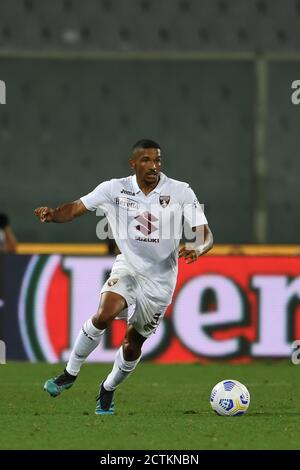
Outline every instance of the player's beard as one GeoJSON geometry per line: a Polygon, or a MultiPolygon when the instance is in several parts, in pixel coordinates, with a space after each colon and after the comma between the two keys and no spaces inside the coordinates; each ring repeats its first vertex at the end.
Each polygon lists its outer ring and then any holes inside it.
{"type": "Polygon", "coordinates": [[[149,173],[145,175],[144,179],[147,184],[157,184],[159,180],[159,173],[153,174],[155,173],[149,173]]]}

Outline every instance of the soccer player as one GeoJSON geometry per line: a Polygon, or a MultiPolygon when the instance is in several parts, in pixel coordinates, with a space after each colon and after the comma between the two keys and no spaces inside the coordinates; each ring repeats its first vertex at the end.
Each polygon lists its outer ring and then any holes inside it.
{"type": "Polygon", "coordinates": [[[102,287],[99,307],[97,313],[85,322],[76,340],[64,372],[59,376],[46,381],[44,388],[53,398],[73,385],[83,363],[100,342],[105,330],[115,318],[126,318],[128,324],[124,340],[116,355],[112,370],[100,385],[99,394],[96,400],[96,414],[114,414],[114,391],[135,369],[141,358],[141,349],[145,340],[154,333],[171,301],[177,278],[178,257],[183,257],[187,263],[192,262],[212,248],[213,238],[203,211],[193,191],[188,184],[169,178],[161,172],[162,159],[160,146],[155,141],[143,139],[135,143],[129,163],[134,175],[103,182],[88,194],[73,202],[61,205],[57,208],[41,207],[35,209],[35,215],[43,222],[67,222],[88,212],[100,208],[104,210],[120,252],[115,261],[109,278],[102,287]],[[195,240],[178,250],[183,228],[184,219],[195,233],[195,240]]]}

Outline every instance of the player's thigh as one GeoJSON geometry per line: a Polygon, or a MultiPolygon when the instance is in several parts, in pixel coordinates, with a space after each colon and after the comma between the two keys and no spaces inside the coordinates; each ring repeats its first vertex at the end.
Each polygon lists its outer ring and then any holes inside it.
{"type": "MultiPolygon", "coordinates": [[[[124,299],[126,304],[124,308],[128,308],[130,305],[135,304],[136,298],[136,280],[130,273],[125,273],[113,272],[103,286],[101,290],[101,295],[109,293],[114,293],[120,295],[124,299]]],[[[101,302],[100,305],[101,308],[101,302]]]]}
{"type": "Polygon", "coordinates": [[[96,316],[99,320],[106,321],[111,321],[118,316],[121,311],[127,308],[127,303],[124,297],[118,293],[112,292],[102,292],[100,302],[97,312],[96,316]]]}

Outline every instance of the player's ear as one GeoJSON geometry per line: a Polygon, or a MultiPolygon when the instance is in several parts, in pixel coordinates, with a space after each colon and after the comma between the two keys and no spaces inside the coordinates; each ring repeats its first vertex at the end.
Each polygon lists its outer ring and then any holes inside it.
{"type": "Polygon", "coordinates": [[[135,170],[135,163],[133,159],[130,159],[129,162],[130,167],[132,172],[136,171],[135,170]]]}

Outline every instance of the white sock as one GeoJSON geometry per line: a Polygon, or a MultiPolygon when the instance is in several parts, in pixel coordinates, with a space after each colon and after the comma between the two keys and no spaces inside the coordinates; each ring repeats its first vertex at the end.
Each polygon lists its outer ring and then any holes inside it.
{"type": "Polygon", "coordinates": [[[77,337],[73,348],[68,362],[66,368],[67,372],[72,375],[77,376],[84,361],[98,345],[105,330],[100,330],[94,326],[91,319],[88,319],[84,324],[77,337]]]}
{"type": "Polygon", "coordinates": [[[123,354],[123,347],[121,346],[117,352],[114,364],[112,370],[104,382],[104,387],[107,391],[111,391],[116,389],[119,384],[125,380],[136,367],[141,358],[141,354],[137,360],[133,361],[125,361],[123,354]]]}

